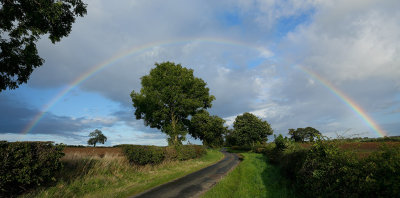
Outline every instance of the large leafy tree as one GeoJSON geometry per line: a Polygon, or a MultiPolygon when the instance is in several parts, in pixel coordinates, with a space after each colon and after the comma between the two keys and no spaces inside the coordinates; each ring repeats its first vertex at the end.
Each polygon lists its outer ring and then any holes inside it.
{"type": "Polygon", "coordinates": [[[210,116],[208,112],[206,111],[202,111],[200,112],[195,114],[191,119],[191,123],[189,128],[189,132],[194,138],[202,140],[203,144],[204,145],[209,146],[214,148],[217,147],[221,147],[223,144],[223,136],[221,136],[227,132],[227,127],[224,126],[225,120],[217,116],[210,116]]]}
{"type": "Polygon", "coordinates": [[[289,129],[289,131],[288,133],[295,142],[304,142],[308,140],[309,141],[314,141],[314,138],[322,134],[316,129],[312,127],[307,127],[305,128],[297,128],[296,130],[294,129],[289,129]]]}
{"type": "Polygon", "coordinates": [[[99,130],[97,128],[96,130],[90,133],[89,135],[90,139],[88,141],[88,145],[94,145],[94,147],[95,147],[97,143],[101,143],[103,144],[107,141],[107,137],[99,130]]]}
{"type": "Polygon", "coordinates": [[[135,112],[136,119],[143,119],[146,126],[159,129],[169,136],[168,141],[169,145],[179,145],[186,137],[190,123],[189,116],[193,116],[200,111],[211,107],[211,102],[216,98],[209,94],[209,88],[206,87],[206,83],[200,78],[194,77],[192,69],[188,69],[172,62],[164,62],[162,63],[155,63],[156,67],[151,70],[149,74],[142,77],[141,82],[142,87],[140,92],[132,91],[131,96],[135,112]]]}
{"type": "Polygon", "coordinates": [[[41,66],[44,60],[39,57],[35,42],[39,39],[41,35],[48,34],[50,40],[54,43],[60,41],[61,38],[67,36],[71,31],[72,26],[77,16],[83,16],[87,12],[85,4],[80,0],[0,0],[0,82],[0,91],[7,89],[15,89],[21,84],[27,82],[34,68],[41,66]]]}
{"type": "Polygon", "coordinates": [[[273,131],[270,125],[267,121],[264,121],[253,114],[247,112],[242,115],[237,116],[233,124],[234,132],[233,130],[233,135],[236,140],[236,144],[239,145],[252,146],[256,143],[262,143],[267,141],[268,140],[267,136],[273,134],[273,131]]]}

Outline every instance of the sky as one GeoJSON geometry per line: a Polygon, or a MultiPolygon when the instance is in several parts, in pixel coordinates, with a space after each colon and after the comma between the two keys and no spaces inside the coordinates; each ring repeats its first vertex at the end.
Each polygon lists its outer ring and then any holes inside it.
{"type": "MultiPolygon", "coordinates": [[[[221,0],[217,1],[201,0],[169,0],[126,1],[86,0],[88,14],[76,20],[69,36],[53,45],[45,34],[37,43],[39,54],[46,62],[42,66],[34,70],[28,82],[17,89],[0,92],[0,140],[15,141],[47,141],[75,145],[86,145],[89,132],[99,129],[108,137],[107,146],[122,144],[167,145],[166,135],[159,131],[145,126],[142,120],[135,119],[130,93],[141,89],[140,78],[149,73],[156,63],[171,61],[194,70],[194,75],[204,80],[216,98],[208,112],[226,119],[226,125],[232,127],[235,116],[250,112],[269,122],[275,134],[287,135],[288,129],[295,128],[314,127],[328,137],[375,137],[400,135],[400,11],[400,0],[338,0],[334,1],[316,0],[221,0]]],[[[192,138],[187,139],[192,143],[200,143],[192,138]]]]}

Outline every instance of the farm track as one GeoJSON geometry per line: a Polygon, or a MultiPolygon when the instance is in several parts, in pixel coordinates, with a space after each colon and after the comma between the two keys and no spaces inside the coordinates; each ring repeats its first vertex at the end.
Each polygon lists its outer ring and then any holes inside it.
{"type": "Polygon", "coordinates": [[[239,160],[237,155],[223,151],[224,155],[225,155],[224,159],[215,164],[190,174],[183,177],[159,186],[139,194],[131,197],[132,198],[148,198],[159,197],[168,198],[179,197],[183,198],[188,197],[197,197],[202,194],[208,190],[214,185],[224,176],[231,170],[239,164],[239,160]]]}

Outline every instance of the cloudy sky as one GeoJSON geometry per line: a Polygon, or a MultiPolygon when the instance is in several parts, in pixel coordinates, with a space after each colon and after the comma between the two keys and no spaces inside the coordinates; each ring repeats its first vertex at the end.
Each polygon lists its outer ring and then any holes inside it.
{"type": "Polygon", "coordinates": [[[156,62],[171,61],[193,69],[195,76],[202,78],[216,98],[210,112],[223,118],[231,125],[235,117],[245,112],[251,112],[270,123],[276,134],[287,134],[288,129],[311,126],[332,137],[343,136],[379,137],[383,134],[400,136],[400,11],[400,0],[339,0],[335,1],[313,0],[242,0],[196,1],[176,0],[166,1],[158,0],[111,1],[87,0],[88,15],[78,18],[69,36],[53,45],[45,35],[37,44],[40,56],[45,59],[45,64],[34,71],[28,83],[17,89],[0,92],[0,139],[10,141],[33,140],[49,140],[70,144],[86,144],[88,134],[95,129],[100,129],[108,138],[106,145],[129,144],[167,145],[165,134],[144,126],[142,120],[135,120],[130,94],[132,90],[140,91],[140,77],[147,74],[156,62]]]}

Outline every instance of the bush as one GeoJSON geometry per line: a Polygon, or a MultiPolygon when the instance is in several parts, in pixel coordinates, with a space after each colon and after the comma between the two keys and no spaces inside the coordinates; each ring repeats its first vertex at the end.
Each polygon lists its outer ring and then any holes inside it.
{"type": "Polygon", "coordinates": [[[161,147],[153,146],[132,145],[125,145],[124,147],[123,145],[123,150],[128,160],[132,163],[139,165],[153,164],[158,164],[162,162],[164,160],[165,156],[165,149],[161,147]]]}
{"type": "Polygon", "coordinates": [[[56,181],[55,176],[59,170],[63,167],[59,159],[64,156],[63,149],[63,145],[55,145],[51,142],[12,142],[1,141],[0,144],[0,168],[0,197],[4,197],[15,196],[33,188],[46,184],[51,181],[56,181]]]}
{"type": "Polygon", "coordinates": [[[361,174],[364,175],[361,185],[364,190],[364,196],[385,197],[395,197],[400,195],[400,146],[389,146],[383,145],[379,151],[375,152],[368,157],[362,164],[361,170],[362,170],[361,174]]]}
{"type": "Polygon", "coordinates": [[[198,145],[179,145],[181,146],[176,146],[175,148],[177,152],[177,159],[182,161],[185,160],[197,158],[202,156],[206,153],[206,149],[202,146],[198,145]]]}
{"type": "Polygon", "coordinates": [[[288,140],[284,138],[283,137],[280,133],[279,136],[275,137],[274,141],[275,145],[275,149],[279,152],[279,151],[281,152],[285,150],[288,146],[288,140]]]}
{"type": "Polygon", "coordinates": [[[293,184],[297,187],[298,193],[305,197],[397,197],[400,193],[400,146],[383,146],[380,150],[373,153],[368,158],[360,158],[353,152],[340,149],[337,143],[319,140],[308,150],[300,147],[295,144],[288,144],[288,147],[282,151],[276,148],[267,148],[266,154],[269,158],[271,162],[278,164],[285,175],[292,180],[293,184]]]}
{"type": "Polygon", "coordinates": [[[312,146],[310,150],[307,152],[307,156],[301,169],[297,173],[297,183],[300,189],[308,189],[303,191],[303,194],[307,197],[311,196],[316,197],[353,197],[357,196],[359,191],[358,186],[360,177],[359,162],[356,155],[351,152],[341,150],[334,144],[320,141],[312,146]]]}
{"type": "Polygon", "coordinates": [[[165,155],[166,153],[165,159],[171,161],[178,160],[178,153],[175,147],[176,146],[169,146],[165,147],[165,155]]]}
{"type": "Polygon", "coordinates": [[[293,181],[297,180],[296,179],[296,175],[300,170],[302,168],[307,155],[307,150],[305,149],[297,149],[295,150],[287,150],[280,155],[279,158],[276,159],[275,163],[279,163],[280,166],[282,171],[285,176],[293,181]]]}
{"type": "Polygon", "coordinates": [[[231,149],[233,150],[242,151],[246,151],[244,152],[249,151],[250,151],[253,149],[249,146],[232,146],[231,149]]]}
{"type": "Polygon", "coordinates": [[[181,161],[200,157],[206,154],[206,150],[203,146],[197,145],[185,145],[162,147],[153,146],[131,145],[123,145],[122,147],[125,154],[128,160],[132,163],[139,165],[153,164],[158,164],[165,160],[171,160],[169,161],[177,160],[181,160],[181,161]]]}
{"type": "Polygon", "coordinates": [[[206,148],[204,146],[198,145],[191,145],[194,147],[196,155],[196,158],[198,158],[206,154],[207,152],[206,148]]]}

